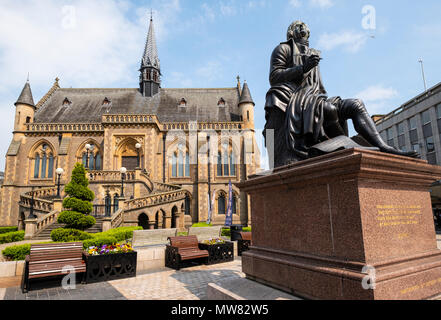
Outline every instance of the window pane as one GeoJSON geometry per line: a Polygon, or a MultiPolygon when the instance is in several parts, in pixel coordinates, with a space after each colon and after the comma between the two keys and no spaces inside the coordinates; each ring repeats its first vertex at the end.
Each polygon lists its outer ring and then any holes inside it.
{"type": "Polygon", "coordinates": [[[388,130],[387,128],[387,138],[388,140],[392,140],[393,138],[393,128],[389,128],[388,130]]]}
{"type": "Polygon", "coordinates": [[[222,176],[222,159],[220,151],[218,154],[217,167],[217,174],[218,176],[222,176]]]}
{"type": "Polygon", "coordinates": [[[220,197],[219,195],[218,202],[218,214],[225,214],[225,197],[226,196],[222,195],[220,197]]]}
{"type": "Polygon", "coordinates": [[[224,176],[228,176],[230,175],[229,172],[229,167],[228,156],[227,152],[224,152],[223,157],[223,166],[224,170],[223,174],[224,176]]]}
{"type": "Polygon", "coordinates": [[[94,168],[94,157],[93,153],[90,153],[89,158],[89,170],[93,170],[94,168]]]}
{"type": "Polygon", "coordinates": [[[182,152],[179,152],[179,156],[178,160],[179,166],[179,173],[178,171],[179,177],[183,177],[184,175],[184,163],[183,156],[182,152]]]}
{"type": "Polygon", "coordinates": [[[190,176],[190,163],[189,154],[187,151],[186,155],[185,164],[185,176],[188,177],[190,176]]]}
{"type": "Polygon", "coordinates": [[[47,158],[46,154],[44,154],[42,160],[41,179],[42,178],[46,178],[46,172],[47,162],[47,158]]]}
{"type": "Polygon", "coordinates": [[[40,159],[39,153],[38,155],[37,153],[35,157],[34,172],[34,178],[39,178],[40,159]]]}
{"type": "Polygon", "coordinates": [[[176,154],[173,154],[172,159],[172,177],[177,177],[177,159],[176,154]]]}
{"type": "Polygon", "coordinates": [[[48,174],[48,178],[52,178],[53,176],[54,160],[54,159],[53,155],[50,155],[49,159],[48,174]]]}
{"type": "Polygon", "coordinates": [[[230,155],[230,166],[231,176],[235,176],[236,174],[236,164],[235,155],[233,151],[230,155]]]}
{"type": "Polygon", "coordinates": [[[402,122],[398,124],[398,135],[400,135],[404,134],[404,122],[402,122]]]}
{"type": "Polygon", "coordinates": [[[237,196],[233,195],[232,202],[232,213],[235,214],[237,213],[236,206],[236,201],[237,203],[236,198],[236,197],[237,196]]]}
{"type": "Polygon", "coordinates": [[[419,144],[413,144],[412,146],[412,150],[418,153],[420,153],[420,149],[419,144]]]}
{"type": "Polygon", "coordinates": [[[426,143],[427,153],[429,153],[435,151],[434,142],[434,141],[433,137],[429,137],[427,138],[426,139],[426,143]]]}
{"type": "Polygon", "coordinates": [[[82,158],[82,162],[85,168],[88,168],[86,167],[87,157],[86,153],[84,153],[82,158]]]}
{"type": "Polygon", "coordinates": [[[412,117],[409,121],[409,130],[416,129],[417,125],[416,116],[412,117]]]}
{"type": "Polygon", "coordinates": [[[423,125],[429,123],[430,121],[430,110],[427,110],[423,112],[422,115],[422,119],[423,125]]]}
{"type": "Polygon", "coordinates": [[[102,169],[101,166],[101,155],[99,154],[96,155],[95,164],[95,168],[96,170],[100,170],[102,169]]]}

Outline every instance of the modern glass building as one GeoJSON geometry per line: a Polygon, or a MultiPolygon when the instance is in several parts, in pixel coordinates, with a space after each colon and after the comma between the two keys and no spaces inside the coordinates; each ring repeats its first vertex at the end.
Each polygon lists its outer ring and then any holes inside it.
{"type": "Polygon", "coordinates": [[[441,165],[441,83],[438,84],[410,100],[397,109],[386,115],[378,115],[373,117],[378,130],[385,141],[390,145],[400,149],[409,151],[414,150],[420,153],[422,159],[426,160],[431,164],[441,165]]]}

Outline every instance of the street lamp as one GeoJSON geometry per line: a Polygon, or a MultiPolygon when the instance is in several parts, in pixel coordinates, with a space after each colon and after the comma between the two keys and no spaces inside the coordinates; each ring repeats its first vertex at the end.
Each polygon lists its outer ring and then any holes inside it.
{"type": "Polygon", "coordinates": [[[89,169],[89,151],[92,151],[93,149],[93,145],[89,144],[87,144],[85,145],[86,151],[86,169],[89,169]]]}
{"type": "Polygon", "coordinates": [[[138,142],[135,146],[137,153],[137,158],[138,162],[137,167],[140,168],[140,152],[141,144],[139,143],[138,142]]]}
{"type": "Polygon", "coordinates": [[[57,177],[58,175],[57,191],[57,198],[61,198],[60,191],[60,180],[61,176],[64,172],[63,168],[57,168],[56,171],[57,177]]]}
{"type": "Polygon", "coordinates": [[[122,167],[120,168],[121,176],[121,197],[124,197],[124,183],[125,175],[127,171],[128,170],[124,167],[122,167]]]}

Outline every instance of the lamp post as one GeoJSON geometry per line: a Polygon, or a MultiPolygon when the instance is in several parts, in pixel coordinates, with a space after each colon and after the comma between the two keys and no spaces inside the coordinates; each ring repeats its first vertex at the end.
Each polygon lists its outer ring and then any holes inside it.
{"type": "Polygon", "coordinates": [[[57,198],[61,198],[60,189],[60,182],[61,176],[64,172],[63,168],[57,168],[56,171],[57,177],[58,175],[57,190],[57,198]]]}
{"type": "Polygon", "coordinates": [[[90,168],[89,167],[89,152],[92,148],[92,145],[91,144],[87,144],[85,145],[86,151],[86,169],[90,168]]]}
{"type": "Polygon", "coordinates": [[[140,168],[140,154],[141,144],[139,143],[138,142],[135,146],[137,153],[137,168],[140,168]]]}
{"type": "Polygon", "coordinates": [[[209,208],[210,212],[212,210],[211,205],[211,180],[210,174],[211,175],[210,165],[211,167],[210,160],[210,137],[208,134],[207,139],[207,147],[208,155],[207,159],[208,169],[208,192],[209,208]]]}
{"type": "Polygon", "coordinates": [[[124,183],[125,175],[127,171],[128,170],[124,167],[122,167],[120,168],[121,176],[121,196],[123,199],[124,195],[124,183]]]}

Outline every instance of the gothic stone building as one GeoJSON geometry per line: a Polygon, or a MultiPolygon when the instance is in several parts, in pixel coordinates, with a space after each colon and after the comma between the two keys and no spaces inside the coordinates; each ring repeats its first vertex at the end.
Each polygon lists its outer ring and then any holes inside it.
{"type": "Polygon", "coordinates": [[[152,21],[151,22],[140,70],[139,89],[87,89],[61,88],[57,79],[45,96],[35,105],[28,80],[15,105],[15,118],[13,138],[6,155],[5,179],[2,188],[0,225],[25,227],[26,220],[36,223],[35,232],[41,231],[54,222],[61,206],[57,192],[58,175],[61,185],[61,199],[64,195],[63,186],[70,181],[70,175],[77,162],[87,165],[91,189],[95,192],[94,214],[111,216],[111,226],[141,225],[147,228],[186,227],[196,222],[207,220],[209,203],[213,203],[212,223],[216,225],[223,225],[229,200],[229,181],[233,186],[232,200],[233,224],[249,224],[250,220],[248,198],[235,185],[257,171],[260,161],[254,135],[254,103],[246,83],[229,88],[201,89],[175,89],[161,88],[161,74],[152,21]],[[123,182],[120,170],[123,166],[127,169],[123,182]],[[65,172],[59,175],[56,168],[62,168],[65,172]]]}

